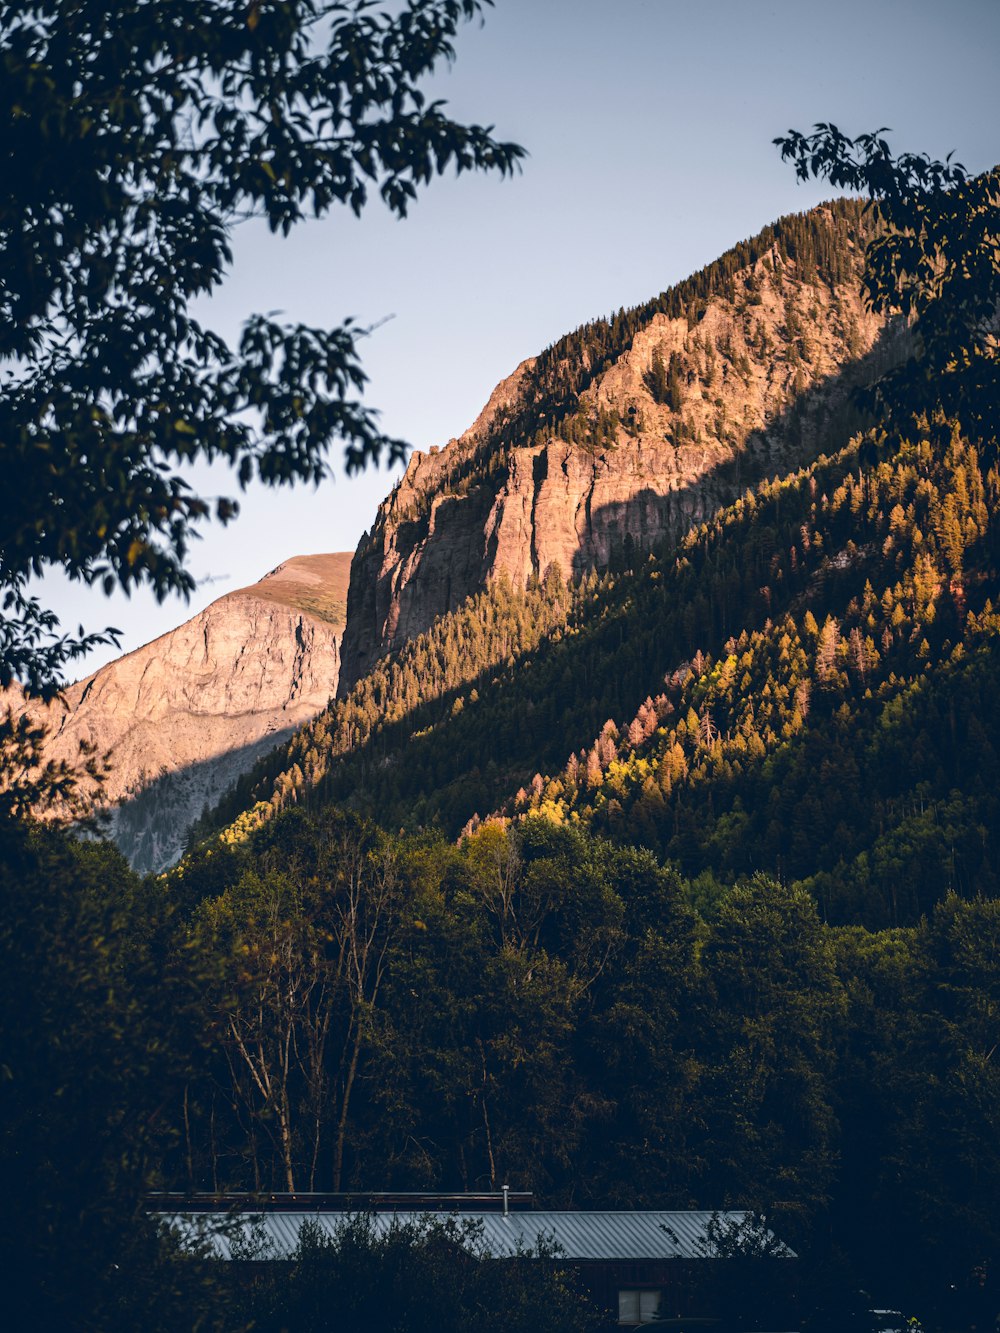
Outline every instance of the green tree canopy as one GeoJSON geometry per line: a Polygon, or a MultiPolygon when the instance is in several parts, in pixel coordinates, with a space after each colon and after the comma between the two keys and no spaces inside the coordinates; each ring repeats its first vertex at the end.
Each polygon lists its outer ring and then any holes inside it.
{"type": "Polygon", "coordinates": [[[227,460],[243,488],[255,475],[269,485],[324,477],[330,443],[344,440],[348,471],[405,449],[380,431],[375,413],[358,399],[364,381],[352,322],[326,330],[252,317],[234,347],[192,316],[191,301],[218,288],[229,263],[232,228],[237,221],[256,216],[285,236],[305,216],[321,217],[338,204],[360,214],[373,191],[401,217],[422,185],[447,168],[512,171],[523,151],[480,126],[458,124],[421,90],[422,80],[452,52],[456,29],[493,0],[412,0],[382,10],[363,0],[184,0],[144,0],[110,4],[84,0],[41,0],[33,4],[0,3],[0,156],[0,446],[6,475],[18,479],[0,498],[0,686],[19,676],[31,689],[51,688],[63,665],[114,633],[59,635],[56,617],[27,591],[28,579],[52,566],[107,591],[147,583],[159,597],[194,588],[184,557],[197,524],[206,518],[231,519],[238,507],[231,497],[212,502],[192,492],[182,472],[192,460],[227,460]]]}
{"type": "Polygon", "coordinates": [[[899,312],[916,323],[921,353],[889,375],[881,387],[882,404],[903,427],[911,416],[939,409],[981,439],[995,440],[1000,422],[1000,368],[997,315],[1000,308],[1000,168],[971,176],[959,162],[933,160],[926,154],[891,155],[884,128],[850,139],[831,123],[818,123],[810,136],[793,130],[774,140],[784,159],[793,161],[799,178],[826,177],[835,186],[866,194],[880,226],[867,249],[864,289],[874,311],[899,312]]]}

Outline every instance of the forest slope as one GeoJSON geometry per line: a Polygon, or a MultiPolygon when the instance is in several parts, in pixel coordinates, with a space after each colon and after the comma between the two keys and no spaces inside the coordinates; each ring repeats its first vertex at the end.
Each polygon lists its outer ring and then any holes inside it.
{"type": "Polygon", "coordinates": [[[501,582],[389,659],[244,781],[220,812],[247,828],[287,805],[345,803],[370,811],[391,827],[436,823],[452,836],[493,809],[582,821],[627,842],[639,842],[680,861],[686,874],[727,881],[759,869],[810,881],[833,917],[879,923],[914,920],[951,886],[967,894],[996,888],[995,795],[998,675],[996,598],[1000,477],[944,422],[919,439],[888,447],[869,434],[785,480],[766,484],[637,569],[616,571],[569,586],[554,574],[520,592],[501,582]],[[240,816],[256,795],[265,802],[240,816]]]}
{"type": "Polygon", "coordinates": [[[642,553],[687,531],[694,516],[712,513],[747,481],[840,445],[858,419],[851,392],[898,358],[907,340],[864,311],[858,293],[867,223],[857,202],[843,201],[783,219],[678,286],[636,309],[584,326],[521,367],[499,387],[469,433],[429,456],[416,455],[354,556],[339,692],[345,706],[309,735],[288,762],[273,755],[224,807],[231,819],[251,793],[270,796],[269,784],[289,768],[281,786],[316,782],[335,757],[367,743],[374,731],[400,723],[417,706],[495,673],[560,632],[574,596],[561,587],[564,576],[575,584],[587,569],[622,570],[642,553]],[[375,664],[373,659],[395,644],[398,659],[375,664]],[[411,642],[427,631],[434,641],[414,650],[411,642]],[[513,528],[506,520],[521,505],[513,528]]]}

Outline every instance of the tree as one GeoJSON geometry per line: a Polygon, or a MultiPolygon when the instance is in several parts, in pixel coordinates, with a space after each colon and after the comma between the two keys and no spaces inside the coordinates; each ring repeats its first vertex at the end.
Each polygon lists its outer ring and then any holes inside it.
{"type": "Polygon", "coordinates": [[[702,1165],[699,1156],[697,1102],[701,1063],[691,1044],[693,1018],[704,998],[698,960],[698,920],[684,899],[684,887],[676,871],[662,869],[648,852],[630,848],[615,851],[611,864],[613,882],[625,905],[625,928],[619,952],[600,981],[597,1003],[585,1030],[588,1046],[587,1064],[594,1084],[609,1104],[608,1112],[592,1125],[582,1157],[588,1161],[587,1187],[603,1206],[640,1207],[689,1206],[702,1165]],[[643,1158],[641,1180],[629,1168],[639,1151],[643,1158]]]}
{"type": "Polygon", "coordinates": [[[793,161],[799,178],[826,177],[833,185],[865,193],[879,227],[867,250],[863,287],[872,310],[883,313],[900,312],[916,324],[920,353],[883,378],[877,392],[892,424],[905,428],[913,416],[941,410],[978,439],[996,441],[1000,417],[1000,359],[998,355],[997,314],[1000,303],[1000,167],[973,177],[950,156],[942,163],[922,154],[891,155],[883,128],[850,140],[834,124],[818,123],[810,136],[793,130],[774,140],[784,159],[793,161]]]}
{"type": "Polygon", "coordinates": [[[53,816],[79,817],[88,814],[89,799],[99,789],[104,777],[104,770],[93,755],[93,747],[82,744],[76,764],[44,758],[42,747],[46,733],[44,727],[34,724],[26,713],[15,717],[10,709],[0,720],[0,822],[29,820],[32,814],[44,811],[53,816]]]}
{"type": "Polygon", "coordinates": [[[465,843],[462,854],[475,907],[468,918],[468,949],[479,940],[474,999],[468,1007],[467,1059],[456,1063],[453,1075],[477,1113],[476,1140],[481,1149],[469,1142],[467,1161],[480,1161],[480,1178],[492,1188],[509,1178],[551,1188],[573,1153],[594,1111],[594,1100],[585,1093],[571,1055],[574,1034],[591,992],[618,944],[623,910],[600,846],[579,833],[533,816],[510,832],[490,823],[465,843]]]}
{"type": "Polygon", "coordinates": [[[298,1244],[286,1263],[269,1265],[247,1292],[247,1325],[265,1332],[294,1328],[306,1333],[335,1327],[343,1333],[363,1333],[376,1328],[395,1333],[453,1333],[472,1328],[488,1333],[560,1333],[564,1329],[595,1330],[602,1324],[596,1310],[576,1289],[570,1272],[560,1269],[554,1249],[543,1241],[513,1257],[495,1258],[490,1252],[477,1222],[430,1218],[379,1225],[375,1215],[358,1213],[339,1225],[330,1236],[309,1221],[300,1228],[298,1244]]]}
{"type": "Polygon", "coordinates": [[[828,941],[812,898],[803,890],[759,877],[730,891],[722,901],[701,956],[707,980],[714,991],[714,1011],[702,1047],[715,1064],[707,1076],[705,1160],[711,1164],[710,1186],[754,1207],[768,1206],[794,1239],[797,1227],[824,1201],[834,1173],[836,1124],[829,1095],[835,1021],[842,1004],[828,941]]]}
{"type": "Polygon", "coordinates": [[[217,1019],[231,1080],[230,1099],[246,1116],[252,1129],[247,1135],[255,1188],[261,1188],[262,1172],[257,1130],[273,1144],[277,1180],[284,1189],[295,1191],[298,1164],[309,1167],[308,1188],[314,1190],[325,1088],[323,1056],[329,1030],[332,987],[315,926],[303,919],[302,905],[293,887],[278,876],[259,877],[251,872],[243,876],[232,894],[204,906],[212,946],[232,958],[217,1019]],[[301,1131],[298,1113],[300,1100],[305,1103],[302,1118],[310,1123],[301,1131]]]}
{"type": "MultiPolygon", "coordinates": [[[[793,1296],[796,1274],[795,1254],[771,1231],[764,1216],[757,1212],[749,1211],[742,1214],[724,1215],[714,1211],[694,1244],[701,1257],[694,1280],[695,1290],[700,1292],[700,1301],[709,1303],[720,1316],[723,1327],[735,1329],[771,1328],[792,1323],[793,1296]]],[[[673,1240],[678,1239],[672,1228],[664,1224],[663,1229],[673,1240]]]]}
{"type": "Polygon", "coordinates": [[[421,186],[449,167],[512,172],[523,152],[480,126],[457,124],[419,86],[441,59],[451,59],[456,28],[493,0],[411,0],[383,11],[366,0],[142,0],[111,5],[90,0],[41,0],[29,5],[0,0],[0,115],[4,127],[0,195],[0,451],[6,476],[18,479],[0,498],[0,687],[19,676],[34,691],[54,689],[62,666],[116,633],[59,635],[57,619],[26,589],[29,577],[53,566],[108,591],[148,584],[159,598],[195,586],[184,559],[198,524],[212,515],[226,523],[238,510],[233,498],[211,501],[191,491],[182,470],[194,460],[226,460],[243,489],[254,476],[271,485],[323,478],[332,441],[344,440],[348,471],[406,449],[380,432],[375,413],[357,399],[365,381],[350,321],[329,331],[250,318],[234,348],[191,314],[191,301],[221,285],[236,221],[259,216],[284,236],[307,215],[321,217],[338,204],[360,214],[373,190],[401,218],[421,186]]]}
{"type": "Polygon", "coordinates": [[[212,1018],[226,1068],[225,1094],[239,1117],[248,1148],[254,1188],[315,1189],[321,1180],[341,1189],[354,1093],[378,1029],[380,996],[400,915],[399,869],[393,841],[350,817],[334,815],[313,823],[295,813],[279,821],[254,843],[253,862],[230,888],[199,906],[193,938],[197,954],[227,960],[210,993],[212,1018]]]}
{"type": "Polygon", "coordinates": [[[151,1309],[168,1298],[173,1279],[160,1264],[165,1258],[142,1204],[173,1137],[164,1109],[176,1100],[198,1056],[186,1038],[199,987],[185,976],[180,958],[163,943],[172,929],[166,895],[140,884],[116,849],[107,844],[74,842],[62,832],[0,818],[0,1162],[10,1208],[0,1225],[0,1241],[9,1260],[8,1318],[16,1325],[79,1330],[165,1327],[151,1309]]]}
{"type": "Polygon", "coordinates": [[[644,377],[645,384],[656,403],[661,404],[667,401],[669,382],[666,364],[664,361],[661,347],[658,345],[653,352],[650,369],[644,377]]]}

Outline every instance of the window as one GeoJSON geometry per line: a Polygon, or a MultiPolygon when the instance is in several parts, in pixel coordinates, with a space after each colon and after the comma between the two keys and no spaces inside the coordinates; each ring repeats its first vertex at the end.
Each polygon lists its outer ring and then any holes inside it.
{"type": "Polygon", "coordinates": [[[649,1323],[656,1318],[660,1306],[662,1293],[660,1289],[647,1289],[623,1288],[618,1291],[618,1322],[625,1324],[649,1323]]]}

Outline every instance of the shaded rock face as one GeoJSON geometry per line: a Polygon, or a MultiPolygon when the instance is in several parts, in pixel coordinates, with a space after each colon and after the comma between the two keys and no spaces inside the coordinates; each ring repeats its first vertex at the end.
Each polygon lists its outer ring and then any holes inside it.
{"type": "Polygon", "coordinates": [[[320,711],[337,689],[350,555],[340,554],[291,558],[254,586],[226,595],[175,630],[108,665],[64,692],[63,698],[45,707],[31,703],[28,710],[50,728],[45,757],[74,761],[81,741],[94,745],[111,766],[104,797],[109,807],[110,833],[136,869],[159,872],[182,853],[186,831],[208,803],[212,805],[255,760],[320,711]]]}
{"type": "Polygon", "coordinates": [[[858,291],[862,255],[857,246],[850,278],[834,287],[796,277],[796,264],[773,250],[736,275],[729,296],[711,297],[697,322],[655,313],[626,348],[579,396],[580,420],[613,419],[613,437],[596,446],[556,437],[499,443],[499,431],[530,385],[535,360],[528,360],[498,386],[480,417],[463,436],[428,454],[417,452],[356,551],[352,570],[339,692],[343,696],[378,657],[398,647],[503,573],[517,586],[557,565],[565,576],[577,576],[688,530],[756,480],[815,456],[835,431],[834,447],[847,433],[851,385],[874,374],[892,355],[893,338],[863,305],[858,291]],[[673,382],[666,393],[665,367],[671,366],[673,382]]]}

